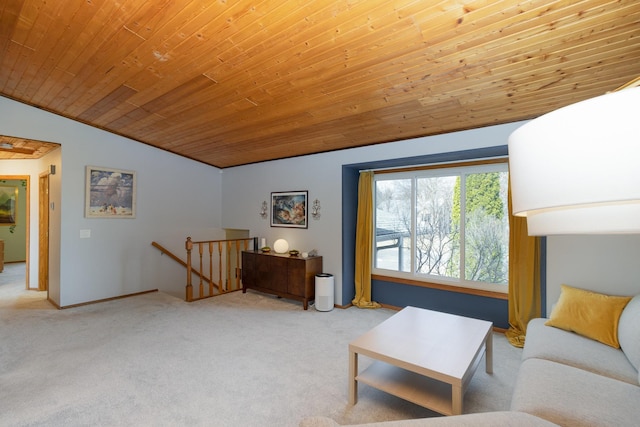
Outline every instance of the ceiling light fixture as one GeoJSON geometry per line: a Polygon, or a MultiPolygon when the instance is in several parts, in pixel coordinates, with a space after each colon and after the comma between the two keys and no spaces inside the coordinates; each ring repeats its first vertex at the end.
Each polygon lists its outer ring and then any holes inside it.
{"type": "Polygon", "coordinates": [[[518,128],[509,136],[509,163],[514,215],[527,217],[528,233],[532,235],[585,234],[625,234],[640,233],[640,116],[640,86],[607,94],[570,105],[539,117],[518,128]]]}

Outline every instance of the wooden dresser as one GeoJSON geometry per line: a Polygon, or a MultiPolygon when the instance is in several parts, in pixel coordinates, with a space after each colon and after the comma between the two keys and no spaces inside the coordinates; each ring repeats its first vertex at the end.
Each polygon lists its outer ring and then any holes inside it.
{"type": "Polygon", "coordinates": [[[308,302],[314,300],[315,286],[315,275],[322,273],[322,256],[304,258],[285,254],[265,253],[260,251],[242,251],[242,274],[243,294],[248,289],[253,289],[286,298],[302,301],[304,309],[308,310],[308,302]]]}

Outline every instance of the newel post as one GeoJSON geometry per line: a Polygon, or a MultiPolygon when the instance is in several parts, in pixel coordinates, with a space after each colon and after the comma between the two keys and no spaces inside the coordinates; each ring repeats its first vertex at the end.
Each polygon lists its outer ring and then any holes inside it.
{"type": "Polygon", "coordinates": [[[185,244],[185,246],[187,253],[187,274],[186,297],[186,301],[190,303],[193,299],[192,279],[191,254],[193,246],[192,242],[191,237],[187,237],[185,244]]]}

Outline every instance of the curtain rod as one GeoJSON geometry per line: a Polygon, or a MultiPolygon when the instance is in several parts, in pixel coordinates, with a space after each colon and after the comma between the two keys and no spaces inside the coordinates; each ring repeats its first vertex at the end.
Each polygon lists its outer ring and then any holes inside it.
{"type": "Polygon", "coordinates": [[[415,165],[399,166],[384,168],[365,169],[359,170],[359,173],[365,172],[384,173],[388,173],[391,171],[397,171],[426,168],[451,167],[487,163],[485,164],[494,163],[501,163],[509,157],[506,155],[502,155],[500,156],[496,156],[465,160],[460,160],[440,162],[420,164],[415,165]]]}

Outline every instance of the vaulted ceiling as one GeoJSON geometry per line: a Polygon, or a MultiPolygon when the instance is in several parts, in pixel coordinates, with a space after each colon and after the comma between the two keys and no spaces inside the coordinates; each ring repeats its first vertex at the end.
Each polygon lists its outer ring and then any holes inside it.
{"type": "Polygon", "coordinates": [[[435,0],[431,1],[409,0],[182,0],[4,0],[0,5],[0,95],[220,168],[269,160],[349,148],[532,118],[562,106],[606,93],[640,76],[640,3],[636,0],[435,0]]]}
{"type": "Polygon", "coordinates": [[[39,158],[52,151],[58,148],[60,144],[36,140],[0,135],[0,159],[32,159],[39,158]]]}

